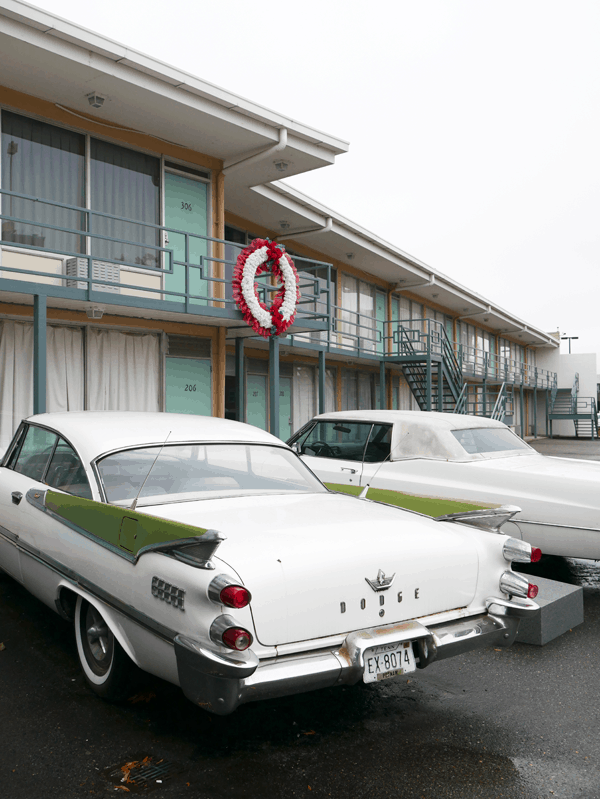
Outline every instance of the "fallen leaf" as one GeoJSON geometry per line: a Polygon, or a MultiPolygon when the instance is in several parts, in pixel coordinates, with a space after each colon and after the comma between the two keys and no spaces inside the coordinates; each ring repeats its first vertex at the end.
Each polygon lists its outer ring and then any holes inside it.
{"type": "Polygon", "coordinates": [[[0,642],[0,651],[4,650],[6,648],[4,643],[0,642]]]}
{"type": "Polygon", "coordinates": [[[494,651],[499,652],[500,652],[503,650],[499,648],[494,648],[494,651]]]}
{"type": "Polygon", "coordinates": [[[124,786],[115,786],[116,791],[117,790],[120,790],[128,792],[130,792],[130,789],[124,786]]]}
{"type": "Polygon", "coordinates": [[[309,730],[311,731],[304,732],[301,734],[306,735],[312,735],[316,734],[314,730],[309,730]]]}
{"type": "Polygon", "coordinates": [[[153,691],[149,691],[145,693],[136,694],[128,698],[128,702],[133,704],[141,702],[145,702],[147,703],[157,696],[153,691]]]}

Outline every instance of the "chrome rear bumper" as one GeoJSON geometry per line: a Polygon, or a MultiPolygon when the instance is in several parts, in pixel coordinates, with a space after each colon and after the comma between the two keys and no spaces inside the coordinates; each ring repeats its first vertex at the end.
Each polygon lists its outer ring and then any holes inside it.
{"type": "Polygon", "coordinates": [[[432,662],[490,645],[508,647],[514,642],[520,618],[535,614],[540,607],[530,600],[509,600],[492,597],[486,600],[487,613],[427,627],[416,621],[411,621],[362,630],[349,634],[340,649],[318,650],[260,661],[251,652],[224,654],[215,652],[204,644],[181,636],[175,638],[175,647],[181,689],[190,700],[209,711],[221,715],[227,715],[243,703],[295,694],[327,687],[356,684],[362,677],[364,668],[364,653],[371,647],[393,642],[412,641],[419,669],[424,668],[432,662]]]}

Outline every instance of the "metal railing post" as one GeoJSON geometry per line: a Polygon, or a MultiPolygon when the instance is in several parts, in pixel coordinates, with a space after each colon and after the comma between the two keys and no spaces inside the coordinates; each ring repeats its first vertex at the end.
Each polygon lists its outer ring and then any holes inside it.
{"type": "Polygon", "coordinates": [[[385,393],[386,387],[385,362],[383,359],[380,362],[379,385],[380,398],[379,399],[379,408],[382,410],[386,409],[387,405],[385,393]]]}

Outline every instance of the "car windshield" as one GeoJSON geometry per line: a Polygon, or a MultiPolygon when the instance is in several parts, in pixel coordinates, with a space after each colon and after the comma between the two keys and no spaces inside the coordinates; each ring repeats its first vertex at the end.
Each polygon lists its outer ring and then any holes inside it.
{"type": "Polygon", "coordinates": [[[189,501],[226,496],[298,492],[327,492],[322,484],[294,453],[281,447],[252,444],[190,444],[160,447],[156,446],[118,452],[105,457],[98,462],[98,469],[108,503],[130,503],[139,495],[139,506],[176,501],[189,501]]]}
{"type": "Polygon", "coordinates": [[[451,430],[453,435],[468,454],[478,454],[516,450],[530,450],[530,447],[508,428],[472,428],[468,429],[451,430]]]}

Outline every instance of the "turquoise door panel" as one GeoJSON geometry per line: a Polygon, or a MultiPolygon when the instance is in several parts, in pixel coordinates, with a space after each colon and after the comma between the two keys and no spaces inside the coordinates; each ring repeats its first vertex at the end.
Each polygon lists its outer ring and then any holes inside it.
{"type": "MultiPolygon", "coordinates": [[[[207,305],[210,283],[202,278],[210,272],[210,263],[204,260],[209,254],[206,240],[195,236],[206,236],[208,220],[208,185],[176,174],[165,173],[165,226],[170,229],[180,230],[192,235],[188,237],[189,252],[188,263],[202,268],[189,268],[189,293],[196,298],[190,301],[195,304],[207,305]]],[[[183,294],[186,290],[186,270],[183,264],[174,264],[172,274],[165,274],[165,289],[183,294]]],[[[186,236],[180,233],[168,232],[169,242],[165,246],[173,251],[173,261],[186,262],[186,236]]],[[[167,293],[167,299],[182,302],[184,297],[167,293]]]]}
{"type": "Polygon", "coordinates": [[[289,377],[280,378],[279,405],[280,412],[279,429],[279,437],[285,441],[291,436],[292,432],[292,379],[289,377]]]}
{"type": "Polygon", "coordinates": [[[211,364],[210,360],[173,357],[166,357],[166,411],[171,412],[211,416],[212,412],[211,364]]]}
{"type": "Polygon", "coordinates": [[[266,375],[247,375],[247,399],[246,408],[247,422],[264,430],[267,430],[267,379],[266,375]]]}

